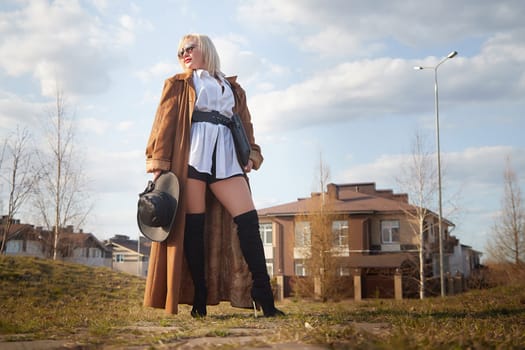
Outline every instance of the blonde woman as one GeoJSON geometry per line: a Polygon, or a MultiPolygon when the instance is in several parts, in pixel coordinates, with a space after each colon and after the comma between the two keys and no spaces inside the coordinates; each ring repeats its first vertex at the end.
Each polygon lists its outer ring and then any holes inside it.
{"type": "Polygon", "coordinates": [[[181,188],[181,196],[175,223],[166,241],[159,243],[153,241],[152,246],[144,303],[148,306],[165,308],[167,312],[176,313],[180,303],[192,304],[191,316],[196,317],[207,316],[207,307],[228,299],[233,306],[248,307],[254,302],[261,307],[265,316],[285,315],[275,305],[259,230],[258,216],[254,206],[246,174],[259,168],[263,160],[260,147],[255,143],[250,113],[247,107],[245,93],[234,77],[226,77],[220,70],[220,59],[213,43],[208,36],[197,34],[184,35],[179,44],[178,58],[184,72],[166,80],[159,105],[146,149],[146,171],[153,173],[154,180],[164,171],[171,171],[177,175],[181,188]],[[239,114],[251,146],[248,163],[241,165],[237,157],[232,134],[227,124],[234,114],[239,114]]]}

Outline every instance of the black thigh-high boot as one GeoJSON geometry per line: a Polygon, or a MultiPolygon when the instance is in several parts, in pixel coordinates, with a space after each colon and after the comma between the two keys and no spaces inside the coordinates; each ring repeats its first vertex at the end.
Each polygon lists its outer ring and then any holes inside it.
{"type": "Polygon", "coordinates": [[[191,317],[202,317],[206,316],[207,288],[206,289],[205,270],[204,237],[204,227],[205,215],[203,212],[198,214],[186,214],[186,219],[184,237],[184,251],[190,272],[194,285],[194,297],[193,306],[191,312],[191,317]]]}
{"type": "Polygon", "coordinates": [[[275,307],[273,293],[271,288],[269,276],[267,272],[266,263],[263,246],[259,231],[259,222],[257,212],[253,210],[234,217],[234,221],[237,225],[241,250],[252,275],[253,283],[251,293],[254,302],[261,306],[263,310],[264,316],[268,317],[284,315],[284,313],[275,307]]]}

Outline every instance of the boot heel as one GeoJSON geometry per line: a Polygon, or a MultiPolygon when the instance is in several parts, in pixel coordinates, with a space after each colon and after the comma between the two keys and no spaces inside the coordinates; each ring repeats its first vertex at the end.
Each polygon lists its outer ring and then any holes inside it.
{"type": "Polygon", "coordinates": [[[273,295],[269,286],[266,288],[252,288],[252,296],[254,308],[255,310],[257,305],[262,309],[264,317],[285,316],[285,313],[275,307],[274,302],[273,295]]]}
{"type": "Polygon", "coordinates": [[[263,244],[261,238],[259,231],[259,222],[257,212],[255,209],[234,217],[234,221],[237,226],[237,231],[241,250],[245,260],[252,275],[252,286],[251,295],[254,302],[254,309],[256,315],[257,306],[261,307],[264,316],[269,317],[285,315],[283,312],[275,308],[274,303],[274,298],[270,283],[270,279],[267,270],[263,244]]]}
{"type": "Polygon", "coordinates": [[[207,290],[206,288],[196,289],[194,296],[193,306],[190,314],[194,318],[202,318],[206,316],[207,314],[206,305],[207,307],[207,290]]]}

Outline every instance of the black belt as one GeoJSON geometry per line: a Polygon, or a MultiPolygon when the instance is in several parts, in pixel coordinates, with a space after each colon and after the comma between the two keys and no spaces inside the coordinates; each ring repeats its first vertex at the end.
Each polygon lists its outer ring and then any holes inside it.
{"type": "Polygon", "coordinates": [[[220,124],[225,125],[229,127],[232,122],[231,119],[221,114],[217,111],[206,112],[195,110],[194,111],[192,115],[192,121],[195,122],[207,122],[215,124],[220,124]]]}

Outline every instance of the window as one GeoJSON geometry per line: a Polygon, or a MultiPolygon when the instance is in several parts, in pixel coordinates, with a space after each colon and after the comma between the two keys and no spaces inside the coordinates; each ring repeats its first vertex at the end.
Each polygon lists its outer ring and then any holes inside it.
{"type": "Polygon", "coordinates": [[[123,254],[116,254],[115,257],[115,261],[118,262],[124,262],[125,258],[123,254]]]}
{"type": "Polygon", "coordinates": [[[350,268],[346,266],[339,266],[337,269],[337,275],[340,276],[350,276],[350,268]]]}
{"type": "Polygon", "coordinates": [[[306,276],[306,270],[305,265],[301,262],[296,262],[295,265],[295,275],[298,276],[306,276]]]}
{"type": "Polygon", "coordinates": [[[311,234],[310,223],[305,221],[298,221],[300,222],[296,222],[295,229],[295,247],[308,247],[310,246],[311,238],[311,234]]]}
{"type": "Polygon", "coordinates": [[[273,263],[269,262],[266,262],[266,266],[268,274],[271,277],[273,277],[273,263]]]}
{"type": "Polygon", "coordinates": [[[348,221],[333,221],[332,224],[333,242],[333,246],[336,247],[348,247],[348,221]]]}
{"type": "Polygon", "coordinates": [[[385,221],[381,221],[381,232],[382,242],[385,243],[399,243],[400,241],[399,226],[399,221],[397,220],[383,220],[385,221]]]}
{"type": "Polygon", "coordinates": [[[8,253],[18,253],[22,251],[21,248],[21,241],[17,240],[10,240],[12,241],[8,241],[6,244],[5,252],[8,253]]]}
{"type": "Polygon", "coordinates": [[[429,222],[425,221],[424,226],[423,238],[424,242],[433,243],[434,243],[434,226],[432,222],[429,222]]]}
{"type": "Polygon", "coordinates": [[[259,225],[260,232],[262,241],[264,245],[272,245],[273,243],[273,227],[272,223],[264,223],[259,225]]]}
{"type": "Polygon", "coordinates": [[[102,257],[102,251],[98,248],[90,248],[90,250],[89,254],[91,257],[98,258],[102,257]]]}
{"type": "Polygon", "coordinates": [[[72,256],[76,258],[86,257],[87,256],[85,252],[86,250],[86,248],[79,247],[79,248],[74,249],[72,253],[72,256]]]}

